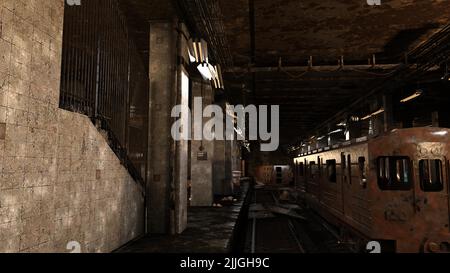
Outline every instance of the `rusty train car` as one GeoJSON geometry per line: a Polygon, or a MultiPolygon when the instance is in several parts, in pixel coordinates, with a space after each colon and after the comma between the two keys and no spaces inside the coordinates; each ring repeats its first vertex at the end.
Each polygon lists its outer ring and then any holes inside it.
{"type": "Polygon", "coordinates": [[[400,253],[435,252],[450,252],[450,218],[449,185],[450,129],[426,127],[422,128],[398,129],[381,136],[369,139],[365,138],[303,154],[294,159],[294,170],[295,182],[305,202],[320,215],[340,229],[342,238],[364,249],[366,243],[373,240],[380,242],[383,251],[387,250],[400,253]]]}

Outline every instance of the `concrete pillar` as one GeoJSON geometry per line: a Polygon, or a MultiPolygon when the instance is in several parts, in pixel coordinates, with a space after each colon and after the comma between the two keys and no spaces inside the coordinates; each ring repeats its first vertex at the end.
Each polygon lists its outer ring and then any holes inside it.
{"type": "Polygon", "coordinates": [[[173,32],[173,26],[171,22],[150,22],[150,52],[149,56],[150,60],[150,75],[149,130],[148,182],[147,189],[147,233],[163,234],[169,232],[170,228],[170,209],[171,205],[169,201],[171,181],[171,153],[170,148],[172,141],[170,129],[171,129],[171,120],[170,115],[171,111],[172,99],[171,99],[175,89],[175,46],[175,35],[173,32]]]}
{"type": "Polygon", "coordinates": [[[226,171],[225,164],[225,153],[226,141],[222,140],[215,140],[214,143],[214,150],[213,173],[213,193],[216,195],[225,195],[223,188],[223,186],[225,183],[226,179],[225,175],[226,171]]]}
{"type": "MultiPolygon", "coordinates": [[[[369,123],[369,135],[371,136],[375,136],[379,135],[383,133],[385,129],[384,124],[385,126],[384,119],[384,114],[380,114],[370,118],[369,123]]],[[[370,104],[370,111],[371,113],[376,111],[380,109],[380,105],[381,105],[385,106],[383,102],[380,103],[378,99],[377,99],[370,104]]]]}
{"type": "Polygon", "coordinates": [[[383,98],[383,107],[385,111],[383,114],[384,120],[384,132],[387,132],[393,129],[394,128],[394,124],[393,105],[393,100],[391,95],[384,95],[383,98]]]}
{"type": "Polygon", "coordinates": [[[150,115],[149,128],[149,143],[147,199],[147,232],[156,234],[171,233],[182,233],[187,225],[187,168],[188,148],[187,141],[174,141],[171,135],[171,129],[175,119],[171,118],[172,107],[178,104],[188,104],[189,91],[183,93],[182,85],[189,85],[188,75],[177,62],[177,55],[183,57],[181,53],[186,43],[181,41],[183,35],[178,33],[176,29],[185,29],[171,20],[150,22],[150,92],[149,111],[150,115]]]}
{"type": "Polygon", "coordinates": [[[232,166],[233,156],[232,150],[233,148],[232,141],[225,141],[225,179],[223,185],[222,184],[223,190],[223,195],[230,195],[233,193],[232,190],[232,178],[233,171],[232,166]]]}
{"type": "MultiPolygon", "coordinates": [[[[240,185],[240,177],[242,177],[241,158],[241,153],[240,146],[238,142],[239,141],[232,141],[232,173],[233,185],[236,186],[240,185]]],[[[236,191],[233,192],[236,193],[236,191]]]]}
{"type": "MultiPolygon", "coordinates": [[[[210,206],[214,203],[213,184],[213,175],[214,153],[215,152],[214,145],[214,141],[206,141],[192,140],[191,145],[191,206],[210,206]]],[[[192,81],[192,98],[201,97],[203,104],[203,109],[200,109],[201,112],[207,106],[213,103],[213,91],[209,83],[198,81],[192,81]]],[[[203,130],[203,125],[211,118],[203,118],[203,124],[195,122],[193,122],[193,127],[192,132],[195,132],[196,129],[203,130]]],[[[193,101],[192,106],[192,110],[194,114],[197,110],[193,101]]]]}
{"type": "Polygon", "coordinates": [[[437,111],[433,111],[431,114],[432,126],[434,127],[438,127],[440,126],[439,119],[439,112],[437,111]]]}
{"type": "MultiPolygon", "coordinates": [[[[227,140],[226,133],[226,121],[224,117],[224,140],[215,140],[214,149],[215,149],[214,156],[214,194],[227,196],[232,194],[232,185],[231,187],[232,179],[232,148],[231,141],[227,140]]],[[[226,103],[221,103],[224,115],[226,115],[226,103]]]]}

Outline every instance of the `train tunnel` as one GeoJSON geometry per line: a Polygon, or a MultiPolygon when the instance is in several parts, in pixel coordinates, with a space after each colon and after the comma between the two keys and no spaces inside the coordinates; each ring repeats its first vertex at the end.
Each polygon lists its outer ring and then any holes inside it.
{"type": "MultiPolygon", "coordinates": [[[[32,0],[0,0],[0,253],[140,253],[250,255],[332,253],[450,253],[450,2],[439,0],[301,0],[32,0]]],[[[259,259],[259,267],[267,267],[267,260],[259,259]]],[[[171,256],[177,265],[179,256],[171,256]]]]}

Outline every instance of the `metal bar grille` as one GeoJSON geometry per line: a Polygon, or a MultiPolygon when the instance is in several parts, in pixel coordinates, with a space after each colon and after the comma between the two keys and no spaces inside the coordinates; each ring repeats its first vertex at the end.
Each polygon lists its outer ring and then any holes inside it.
{"type": "Polygon", "coordinates": [[[140,182],[144,182],[146,164],[148,111],[146,103],[148,99],[148,74],[131,36],[130,36],[126,19],[121,13],[117,0],[91,0],[85,1],[79,6],[70,6],[66,4],[64,18],[63,48],[61,86],[60,107],[67,110],[85,114],[107,131],[110,145],[134,178],[140,182]]]}

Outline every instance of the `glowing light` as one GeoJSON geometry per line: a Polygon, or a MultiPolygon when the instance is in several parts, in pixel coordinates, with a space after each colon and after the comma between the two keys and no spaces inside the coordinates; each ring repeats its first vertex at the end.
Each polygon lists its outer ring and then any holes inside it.
{"type": "Polygon", "coordinates": [[[205,80],[212,80],[215,76],[214,68],[208,63],[198,64],[197,68],[205,80]]]}
{"type": "Polygon", "coordinates": [[[423,93],[423,91],[421,90],[419,90],[417,91],[413,94],[401,100],[400,102],[404,103],[412,100],[422,95],[423,93]]]}
{"type": "Polygon", "coordinates": [[[329,135],[341,132],[343,132],[343,129],[338,129],[329,133],[327,134],[329,135]]]}
{"type": "Polygon", "coordinates": [[[362,120],[363,120],[363,121],[368,119],[372,117],[380,114],[384,112],[385,110],[386,109],[382,108],[378,110],[373,113],[370,114],[360,119],[362,120]]]}
{"type": "Polygon", "coordinates": [[[437,131],[439,132],[435,132],[431,133],[434,135],[441,136],[445,136],[449,133],[446,131],[437,131]]]}

